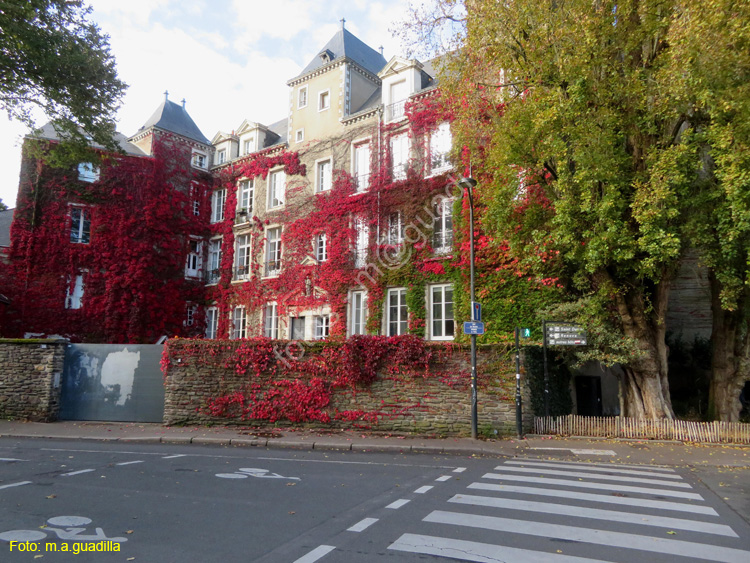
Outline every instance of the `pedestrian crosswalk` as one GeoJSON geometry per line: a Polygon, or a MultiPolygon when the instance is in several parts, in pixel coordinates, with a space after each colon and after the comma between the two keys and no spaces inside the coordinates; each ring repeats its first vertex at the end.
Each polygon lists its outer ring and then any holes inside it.
{"type": "Polygon", "coordinates": [[[448,499],[446,505],[432,511],[389,546],[390,550],[471,562],[628,563],[635,561],[663,562],[712,561],[730,563],[748,563],[750,559],[748,537],[743,538],[707,503],[705,498],[676,472],[670,468],[535,460],[507,460],[448,499]]]}

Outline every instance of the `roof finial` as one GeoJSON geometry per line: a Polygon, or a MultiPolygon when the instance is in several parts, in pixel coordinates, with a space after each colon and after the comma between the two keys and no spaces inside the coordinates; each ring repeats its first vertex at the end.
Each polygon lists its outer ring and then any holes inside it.
{"type": "Polygon", "coordinates": [[[346,22],[345,18],[340,19],[341,25],[342,30],[345,29],[345,22],[346,22]]]}
{"type": "Polygon", "coordinates": [[[169,100],[168,99],[168,97],[169,93],[168,90],[165,90],[164,94],[165,96],[165,101],[169,100]]]}
{"type": "Polygon", "coordinates": [[[184,97],[181,102],[182,104],[183,109],[185,109],[186,104],[186,100],[184,97]]]}
{"type": "Polygon", "coordinates": [[[382,57],[384,54],[384,47],[381,45],[379,48],[379,50],[382,57]]]}

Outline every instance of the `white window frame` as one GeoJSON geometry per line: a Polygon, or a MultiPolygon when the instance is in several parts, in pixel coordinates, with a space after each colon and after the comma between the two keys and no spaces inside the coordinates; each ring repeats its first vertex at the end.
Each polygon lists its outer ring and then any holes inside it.
{"type": "Polygon", "coordinates": [[[391,155],[391,176],[393,181],[399,181],[407,178],[410,161],[410,154],[411,148],[408,133],[404,132],[392,136],[389,143],[391,155]]]}
{"type": "Polygon", "coordinates": [[[223,221],[225,216],[226,193],[226,189],[220,189],[215,191],[212,193],[211,204],[211,223],[217,223],[223,221]]]}
{"type": "Polygon", "coordinates": [[[366,266],[369,247],[369,226],[365,218],[361,216],[354,217],[354,221],[355,238],[354,245],[355,268],[363,268],[366,266]]]}
{"type": "Polygon", "coordinates": [[[451,169],[452,165],[449,160],[452,144],[452,136],[449,122],[442,122],[435,131],[430,134],[428,142],[429,167],[430,175],[436,175],[451,169]]]}
{"type": "Polygon", "coordinates": [[[363,193],[369,188],[371,171],[370,164],[370,144],[367,140],[366,142],[353,143],[352,156],[352,175],[354,179],[355,187],[355,193],[363,193]]]}
{"type": "Polygon", "coordinates": [[[405,228],[403,218],[403,214],[399,211],[389,213],[388,219],[387,242],[388,246],[399,246],[404,243],[405,235],[405,228]]]}
{"type": "Polygon", "coordinates": [[[245,222],[249,221],[249,217],[253,213],[254,201],[254,194],[255,188],[254,183],[254,179],[243,179],[238,182],[237,213],[238,221],[240,220],[239,213],[244,210],[246,213],[245,222]]]}
{"type": "Polygon", "coordinates": [[[221,267],[222,249],[222,238],[216,238],[210,240],[208,244],[208,262],[206,271],[207,283],[210,284],[214,284],[218,282],[221,275],[220,271],[221,267]]]}
{"type": "Polygon", "coordinates": [[[94,166],[92,162],[82,162],[78,164],[78,180],[90,183],[94,182],[99,180],[100,176],[100,169],[98,166],[94,166]]]}
{"type": "Polygon", "coordinates": [[[452,217],[453,199],[447,198],[443,198],[435,204],[434,212],[433,231],[433,238],[432,242],[433,248],[436,253],[446,253],[451,251],[453,246],[453,232],[452,217]]]}
{"type": "Polygon", "coordinates": [[[302,109],[308,106],[308,86],[304,85],[299,88],[297,92],[297,109],[302,109]]]}
{"type": "Polygon", "coordinates": [[[193,150],[191,157],[191,166],[196,168],[203,169],[207,169],[207,154],[199,151],[193,150]]]}
{"type": "Polygon", "coordinates": [[[254,137],[249,137],[251,138],[243,139],[243,156],[251,154],[254,150],[254,137]]]}
{"type": "Polygon", "coordinates": [[[406,303],[406,288],[391,288],[387,290],[385,306],[386,306],[386,332],[387,336],[394,336],[408,334],[408,309],[406,303]],[[394,320],[393,316],[392,297],[396,298],[395,305],[397,316],[394,320]]]}
{"type": "Polygon", "coordinates": [[[441,341],[452,340],[455,338],[455,321],[454,317],[455,311],[454,307],[453,284],[447,283],[428,286],[429,295],[428,297],[430,320],[430,336],[431,340],[441,341]],[[449,289],[451,296],[451,300],[447,301],[446,294],[449,289]],[[440,299],[435,299],[437,294],[440,299]]]}
{"type": "Polygon", "coordinates": [[[318,111],[321,112],[330,109],[331,103],[331,96],[330,89],[319,91],[318,96],[318,111]],[[324,101],[327,101],[326,105],[322,105],[324,101]]]}
{"type": "Polygon", "coordinates": [[[226,162],[226,159],[227,153],[226,149],[222,149],[218,151],[217,152],[217,164],[222,164],[226,162]]]}
{"type": "Polygon", "coordinates": [[[328,257],[327,233],[320,233],[315,236],[314,241],[314,253],[316,261],[320,263],[327,261],[328,257]]]}
{"type": "Polygon", "coordinates": [[[281,169],[279,170],[271,171],[268,176],[268,180],[267,185],[268,189],[267,210],[277,209],[284,206],[285,197],[286,175],[285,170],[281,169]]]}
{"type": "Polygon", "coordinates": [[[274,226],[266,228],[265,260],[264,258],[264,277],[273,277],[278,276],[281,270],[282,250],[282,239],[281,241],[282,230],[282,226],[274,226]],[[272,238],[272,234],[279,235],[272,238]]]}
{"type": "Polygon", "coordinates": [[[329,158],[320,159],[315,162],[315,192],[318,193],[331,190],[333,186],[333,168],[332,157],[327,157],[329,158]]]}
{"type": "Polygon", "coordinates": [[[289,340],[306,340],[306,316],[299,316],[297,317],[289,317],[289,340]],[[301,338],[295,337],[295,329],[299,321],[301,324],[301,334],[302,332],[301,338]]]}
{"type": "Polygon", "coordinates": [[[304,141],[304,128],[302,128],[295,131],[295,143],[299,143],[304,141]]]}
{"type": "Polygon", "coordinates": [[[315,340],[323,340],[327,339],[330,335],[330,315],[326,314],[322,314],[314,316],[314,332],[313,336],[315,340]]]}
{"type": "Polygon", "coordinates": [[[203,259],[203,240],[192,238],[188,242],[188,250],[185,271],[185,278],[201,278],[203,259]]]}
{"type": "Polygon", "coordinates": [[[386,122],[397,121],[405,118],[405,105],[409,96],[407,80],[405,79],[390,84],[388,88],[389,104],[386,108],[386,122]]]}
{"type": "Polygon", "coordinates": [[[189,327],[194,325],[195,321],[195,316],[197,312],[198,306],[195,304],[188,303],[186,306],[186,316],[184,324],[185,327],[189,327]]]}
{"type": "Polygon", "coordinates": [[[84,277],[83,273],[81,273],[76,275],[71,287],[71,279],[68,275],[67,282],[65,305],[65,309],[74,310],[81,309],[83,305],[83,300],[85,288],[84,277]]]}
{"type": "Polygon", "coordinates": [[[206,324],[205,337],[208,339],[216,339],[217,335],[218,325],[218,316],[219,312],[218,307],[212,306],[206,309],[206,324]]]}
{"type": "Polygon", "coordinates": [[[246,280],[250,277],[252,250],[252,235],[248,233],[236,235],[235,245],[234,280],[246,280]]]}
{"type": "Polygon", "coordinates": [[[241,306],[235,306],[232,312],[232,330],[231,339],[237,340],[238,339],[243,339],[247,337],[247,312],[245,306],[239,305],[241,306]]]}
{"type": "Polygon", "coordinates": [[[363,290],[355,290],[350,293],[349,320],[349,335],[362,335],[366,334],[367,304],[367,292],[363,290]]]}
{"type": "Polygon", "coordinates": [[[70,242],[76,244],[89,244],[91,240],[91,217],[90,208],[78,205],[71,205],[69,213],[71,218],[70,227],[70,242]]]}
{"type": "Polygon", "coordinates": [[[278,339],[279,337],[278,308],[276,302],[268,302],[263,309],[263,324],[264,336],[274,339],[278,339]]]}

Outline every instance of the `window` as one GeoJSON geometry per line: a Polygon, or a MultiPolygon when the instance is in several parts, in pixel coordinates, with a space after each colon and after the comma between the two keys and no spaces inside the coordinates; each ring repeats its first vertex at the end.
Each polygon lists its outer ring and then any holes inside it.
{"type": "Polygon", "coordinates": [[[279,274],[281,267],[281,227],[275,227],[268,230],[266,234],[266,259],[265,276],[275,276],[279,274]]]}
{"type": "Polygon", "coordinates": [[[75,206],[70,209],[71,221],[70,242],[72,243],[87,244],[90,242],[90,209],[75,206]]]}
{"type": "Polygon", "coordinates": [[[285,194],[285,172],[281,170],[269,173],[268,188],[268,203],[267,208],[271,209],[279,207],[284,204],[285,194]]]}
{"type": "Polygon", "coordinates": [[[292,317],[290,320],[290,340],[305,340],[305,317],[292,317]]]}
{"type": "Polygon", "coordinates": [[[82,306],[82,302],[84,290],[83,274],[77,274],[72,282],[70,277],[68,277],[68,284],[66,293],[65,304],[65,309],[80,309],[82,306]]]}
{"type": "Polygon", "coordinates": [[[98,180],[100,175],[100,169],[91,163],[80,163],[78,166],[78,180],[86,182],[94,182],[98,180]]]}
{"type": "Polygon", "coordinates": [[[221,150],[217,152],[217,164],[222,164],[227,161],[226,160],[226,150],[221,150]]]}
{"type": "Polygon", "coordinates": [[[452,211],[453,201],[446,198],[437,203],[434,208],[433,239],[433,247],[436,252],[447,252],[451,250],[453,243],[452,216],[452,211]]]}
{"type": "Polygon", "coordinates": [[[405,104],[407,96],[407,85],[405,80],[395,83],[390,85],[390,103],[386,110],[386,120],[389,121],[397,120],[405,116],[405,104]]]}
{"type": "Polygon", "coordinates": [[[218,307],[209,307],[206,311],[206,328],[205,335],[207,339],[215,339],[217,335],[218,321],[218,307]]]}
{"type": "Polygon", "coordinates": [[[193,326],[195,320],[195,316],[197,311],[197,305],[193,304],[188,304],[186,307],[186,317],[184,325],[187,327],[189,326],[193,326]]]}
{"type": "Polygon", "coordinates": [[[388,219],[388,223],[387,244],[391,246],[398,246],[402,244],[404,240],[404,227],[401,212],[390,213],[388,219]]]}
{"type": "Polygon", "coordinates": [[[430,289],[431,327],[431,338],[434,340],[448,340],[454,338],[453,296],[453,286],[449,284],[433,286],[430,289]]]}
{"type": "Polygon", "coordinates": [[[297,106],[298,110],[307,106],[307,93],[308,89],[307,86],[303,86],[298,89],[297,106]]]}
{"type": "Polygon", "coordinates": [[[196,200],[193,200],[193,214],[196,216],[200,216],[200,202],[198,199],[194,199],[196,200]]]}
{"type": "Polygon", "coordinates": [[[350,335],[361,334],[359,335],[365,334],[366,308],[366,293],[363,291],[355,291],[351,293],[350,310],[350,335]]]}
{"type": "Polygon", "coordinates": [[[330,331],[330,315],[319,315],[315,317],[314,332],[314,337],[316,340],[320,340],[328,338],[330,331]]]}
{"type": "Polygon", "coordinates": [[[200,277],[202,266],[202,242],[198,240],[189,240],[188,245],[188,250],[187,261],[185,271],[185,277],[200,277]]]}
{"type": "Polygon", "coordinates": [[[320,192],[330,190],[332,186],[332,163],[331,159],[316,162],[316,192],[320,192]]]}
{"type": "Polygon", "coordinates": [[[370,148],[368,143],[363,143],[354,146],[353,168],[353,174],[357,193],[360,193],[368,189],[370,177],[370,148]]]}
{"type": "Polygon", "coordinates": [[[295,142],[300,143],[298,142],[302,142],[304,139],[304,129],[300,129],[296,131],[295,136],[295,142]]]}
{"type": "Polygon", "coordinates": [[[206,155],[203,153],[197,152],[193,152],[191,164],[194,167],[205,169],[207,160],[206,155]]]}
{"type": "Polygon", "coordinates": [[[221,239],[214,239],[209,242],[208,255],[207,283],[217,283],[220,277],[221,251],[221,239]]]}
{"type": "Polygon", "coordinates": [[[369,238],[369,227],[364,218],[359,217],[354,220],[355,234],[355,267],[359,268],[363,268],[366,266],[369,238]]]}
{"type": "Polygon", "coordinates": [[[387,336],[394,336],[406,334],[408,330],[408,315],[406,301],[406,288],[388,289],[387,300],[387,336]]]}
{"type": "Polygon", "coordinates": [[[226,189],[221,189],[213,192],[211,206],[211,223],[223,221],[224,217],[224,210],[226,198],[226,189]]]}
{"type": "Polygon", "coordinates": [[[252,137],[243,141],[243,155],[247,155],[253,152],[254,144],[254,138],[252,137]]]}
{"type": "Polygon", "coordinates": [[[452,139],[449,123],[442,123],[434,133],[430,136],[429,143],[430,167],[430,174],[436,174],[445,171],[451,168],[451,164],[449,160],[452,139]]]}
{"type": "Polygon", "coordinates": [[[246,332],[247,320],[245,306],[238,306],[234,308],[232,316],[232,332],[231,339],[239,339],[246,338],[246,332]]]}
{"type": "Polygon", "coordinates": [[[330,93],[329,89],[319,93],[319,102],[318,107],[319,111],[327,110],[330,106],[330,93]]]}
{"type": "Polygon", "coordinates": [[[392,137],[390,142],[391,154],[391,174],[393,180],[401,180],[406,179],[409,160],[409,138],[407,134],[403,133],[392,137]]]}
{"type": "Polygon", "coordinates": [[[237,236],[236,240],[235,263],[235,271],[234,280],[244,280],[248,279],[250,272],[251,242],[251,235],[247,234],[237,236]]]}
{"type": "Polygon", "coordinates": [[[327,238],[325,233],[316,235],[314,244],[315,246],[315,258],[317,262],[325,262],[327,259],[327,238]]]}
{"type": "Polygon", "coordinates": [[[277,307],[276,303],[268,303],[264,309],[264,336],[269,338],[278,339],[278,322],[277,307]]]}
{"type": "Polygon", "coordinates": [[[237,219],[238,223],[246,222],[253,211],[254,199],[254,180],[242,180],[239,184],[238,192],[237,219]]]}

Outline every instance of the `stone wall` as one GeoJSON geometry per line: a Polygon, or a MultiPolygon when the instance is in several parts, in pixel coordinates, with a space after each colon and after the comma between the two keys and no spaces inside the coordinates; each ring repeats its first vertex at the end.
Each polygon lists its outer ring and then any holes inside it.
{"type": "Polygon", "coordinates": [[[0,417],[8,419],[20,419],[49,422],[57,419],[60,407],[60,382],[63,369],[67,340],[0,340],[0,417]]]}
{"type": "MultiPolygon", "coordinates": [[[[471,430],[470,351],[466,345],[427,344],[430,349],[439,352],[427,369],[403,370],[389,358],[381,365],[375,380],[368,384],[333,385],[330,390],[330,401],[318,411],[331,420],[309,420],[306,425],[345,428],[353,427],[387,431],[415,432],[438,435],[469,435],[471,430]]],[[[295,370],[295,362],[287,362],[282,352],[288,344],[278,343],[274,363],[259,373],[238,358],[248,358],[248,344],[235,341],[175,340],[167,342],[162,363],[165,370],[165,424],[265,424],[270,421],[249,418],[241,413],[242,407],[247,407],[253,392],[272,389],[289,381],[310,382],[309,370],[295,370]],[[208,407],[211,400],[233,396],[241,399],[221,416],[213,416],[208,407]]],[[[478,347],[478,427],[481,434],[516,434],[515,398],[515,371],[512,357],[504,345],[478,347]]],[[[325,372],[323,349],[317,344],[305,348],[304,361],[320,364],[319,374],[325,372]]],[[[531,429],[532,417],[530,410],[524,413],[524,429],[531,429]]],[[[529,405],[528,390],[524,388],[524,404],[529,405]]],[[[292,424],[287,420],[280,419],[274,423],[281,425],[292,424]]],[[[323,346],[342,346],[332,343],[323,346]]]]}

